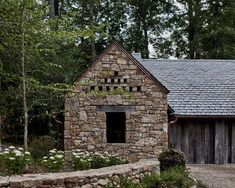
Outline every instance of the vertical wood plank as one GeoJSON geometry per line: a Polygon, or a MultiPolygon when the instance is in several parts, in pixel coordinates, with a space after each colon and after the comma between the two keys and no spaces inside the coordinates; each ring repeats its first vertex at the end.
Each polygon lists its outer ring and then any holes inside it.
{"type": "Polygon", "coordinates": [[[181,124],[179,123],[177,123],[176,130],[176,136],[177,134],[176,139],[176,149],[181,151],[181,124]]]}
{"type": "Polygon", "coordinates": [[[170,135],[169,133],[170,139],[170,146],[171,148],[175,148],[176,146],[176,124],[173,124],[169,126],[170,135]]]}
{"type": "Polygon", "coordinates": [[[189,149],[188,154],[188,163],[191,164],[195,161],[193,161],[194,157],[194,142],[193,144],[194,140],[193,136],[194,132],[193,127],[193,123],[190,122],[188,126],[188,137],[189,141],[188,139],[189,144],[188,151],[189,149]]]}
{"type": "Polygon", "coordinates": [[[228,138],[229,139],[228,129],[229,127],[227,123],[225,121],[224,125],[225,129],[223,130],[225,131],[224,134],[225,134],[224,139],[224,163],[227,164],[228,163],[229,149],[229,145],[228,147],[229,142],[228,138]]]}
{"type": "Polygon", "coordinates": [[[209,132],[210,136],[210,163],[213,164],[215,163],[215,122],[211,122],[213,123],[210,123],[210,128],[209,126],[210,134],[209,132]]]}
{"type": "Polygon", "coordinates": [[[181,142],[181,148],[185,155],[187,160],[188,160],[188,146],[189,148],[188,139],[188,124],[185,122],[181,124],[181,139],[182,137],[181,142]]]}
{"type": "Polygon", "coordinates": [[[205,124],[205,152],[206,150],[205,155],[205,163],[208,164],[210,163],[211,154],[210,149],[211,145],[210,144],[210,126],[209,124],[205,124]]]}
{"type": "Polygon", "coordinates": [[[195,131],[196,135],[195,133],[196,147],[196,163],[199,164],[201,163],[201,130],[200,123],[196,123],[195,126],[195,131]]]}
{"type": "Polygon", "coordinates": [[[218,120],[215,124],[215,164],[224,164],[224,134],[225,130],[224,121],[218,120]]]}
{"type": "Polygon", "coordinates": [[[232,125],[232,134],[231,149],[231,163],[235,163],[235,123],[232,123],[231,127],[232,125]]]}
{"type": "Polygon", "coordinates": [[[205,123],[204,123],[200,126],[201,128],[201,159],[200,163],[203,164],[205,164],[205,123]]]}

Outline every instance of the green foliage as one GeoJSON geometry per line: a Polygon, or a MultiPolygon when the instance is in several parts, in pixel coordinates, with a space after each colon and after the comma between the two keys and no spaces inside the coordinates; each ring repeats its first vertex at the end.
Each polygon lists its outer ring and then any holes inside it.
{"type": "Polygon", "coordinates": [[[163,183],[163,182],[158,174],[153,173],[145,176],[144,176],[141,182],[141,184],[142,184],[144,188],[151,188],[149,187],[153,188],[155,187],[159,188],[157,187],[161,188],[161,186],[163,183]]]}
{"type": "Polygon", "coordinates": [[[192,179],[190,178],[189,177],[189,172],[183,167],[171,167],[173,168],[168,168],[168,170],[161,173],[160,176],[161,180],[163,181],[166,188],[174,187],[179,188],[188,188],[192,187],[194,183],[192,179]]]}
{"type": "Polygon", "coordinates": [[[74,170],[83,170],[100,168],[110,166],[124,164],[128,163],[128,161],[124,159],[123,159],[116,155],[109,154],[106,152],[103,153],[103,154],[95,152],[96,153],[90,152],[83,152],[79,150],[75,150],[77,151],[73,151],[72,155],[73,155],[72,161],[72,165],[74,170]]]}
{"type": "Polygon", "coordinates": [[[64,152],[59,150],[53,149],[49,151],[49,155],[48,156],[44,156],[42,162],[43,167],[47,170],[45,171],[54,172],[59,172],[64,166],[64,152]]]}
{"type": "Polygon", "coordinates": [[[164,171],[172,167],[177,166],[181,167],[185,167],[186,161],[186,159],[184,153],[175,149],[169,149],[167,150],[162,152],[159,157],[160,165],[160,170],[163,171],[164,171]]]}
{"type": "Polygon", "coordinates": [[[193,186],[194,184],[193,180],[189,177],[189,172],[183,167],[173,167],[163,172],[159,175],[153,174],[145,176],[141,182],[142,186],[145,188],[189,188],[193,186]]]}
{"type": "MultiPolygon", "coordinates": [[[[138,183],[135,183],[126,177],[121,176],[120,179],[120,186],[118,187],[123,188],[142,188],[142,185],[138,183]]],[[[117,187],[115,182],[112,180],[110,180],[110,182],[106,185],[102,187],[106,188],[115,188],[117,187]]]]}
{"type": "Polygon", "coordinates": [[[55,139],[50,136],[43,136],[39,137],[36,137],[31,139],[29,146],[29,150],[31,153],[32,157],[36,160],[38,160],[42,158],[42,157],[47,155],[49,151],[55,148],[56,142],[55,144],[55,139]]]}
{"type": "Polygon", "coordinates": [[[120,95],[125,97],[129,99],[131,99],[131,97],[132,97],[130,92],[125,89],[126,88],[119,87],[115,89],[114,89],[111,87],[109,91],[99,91],[98,88],[95,88],[95,90],[90,91],[86,93],[81,93],[80,96],[86,97],[84,96],[91,97],[98,97],[111,96],[120,95]]]}
{"type": "Polygon", "coordinates": [[[24,171],[26,167],[32,163],[32,160],[30,152],[24,152],[22,147],[17,149],[13,146],[10,146],[10,147],[4,150],[4,152],[1,152],[0,155],[0,175],[8,175],[23,174],[24,171]]]}
{"type": "MultiPolygon", "coordinates": [[[[194,181],[189,177],[189,173],[185,168],[181,167],[173,167],[163,172],[159,175],[154,173],[144,176],[140,183],[135,183],[127,178],[125,177],[120,177],[120,187],[123,188],[190,188],[194,185],[194,181]]],[[[108,188],[112,188],[116,187],[115,182],[111,179],[108,185],[103,187],[108,188]]]]}

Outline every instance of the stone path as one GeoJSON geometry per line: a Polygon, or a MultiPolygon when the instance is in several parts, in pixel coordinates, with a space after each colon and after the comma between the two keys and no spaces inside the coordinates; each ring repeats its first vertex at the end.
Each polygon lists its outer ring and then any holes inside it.
{"type": "Polygon", "coordinates": [[[203,184],[208,186],[208,188],[235,188],[235,164],[229,164],[225,165],[187,165],[187,168],[189,168],[192,176],[194,178],[201,181],[203,184]]]}

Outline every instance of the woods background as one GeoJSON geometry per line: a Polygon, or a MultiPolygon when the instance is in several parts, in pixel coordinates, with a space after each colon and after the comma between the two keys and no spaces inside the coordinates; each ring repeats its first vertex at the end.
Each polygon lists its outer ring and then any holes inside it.
{"type": "Polygon", "coordinates": [[[129,0],[0,0],[0,105],[0,149],[2,141],[5,144],[13,143],[19,145],[24,145],[26,149],[34,150],[34,155],[39,155],[54,147],[63,148],[63,106],[64,94],[77,75],[83,71],[108,44],[114,40],[120,41],[129,52],[140,52],[143,58],[153,57],[158,58],[222,59],[235,59],[235,0],[129,0]]]}

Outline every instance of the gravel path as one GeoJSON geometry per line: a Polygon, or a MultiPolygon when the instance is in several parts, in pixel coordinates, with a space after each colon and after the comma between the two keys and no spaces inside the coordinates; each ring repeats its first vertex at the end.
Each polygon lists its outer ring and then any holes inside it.
{"type": "Polygon", "coordinates": [[[235,164],[231,164],[227,165],[187,165],[187,169],[188,167],[190,171],[192,176],[193,177],[198,180],[200,180],[203,184],[208,186],[208,188],[235,188],[235,164]]]}

